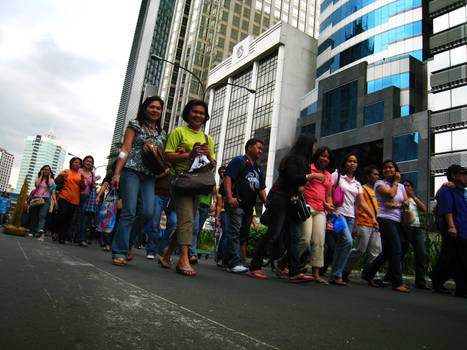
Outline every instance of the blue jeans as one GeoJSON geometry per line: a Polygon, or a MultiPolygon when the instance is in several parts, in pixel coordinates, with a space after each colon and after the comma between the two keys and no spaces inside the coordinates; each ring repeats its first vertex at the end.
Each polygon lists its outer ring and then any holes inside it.
{"type": "Polygon", "coordinates": [[[345,229],[337,234],[337,243],[335,247],[332,264],[331,274],[331,278],[335,279],[342,278],[342,273],[344,269],[351,251],[353,242],[352,237],[351,231],[353,227],[355,219],[350,217],[343,216],[347,224],[345,229]]]}
{"type": "Polygon", "coordinates": [[[50,197],[46,197],[48,198],[44,198],[45,202],[43,206],[40,208],[39,215],[38,225],[37,228],[38,232],[44,230],[46,221],[47,214],[49,210],[50,204],[50,197]]]}
{"type": "Polygon", "coordinates": [[[75,233],[75,240],[79,243],[87,241],[86,232],[87,227],[83,230],[82,228],[84,212],[84,207],[86,206],[89,196],[90,195],[80,194],[80,203],[77,207],[74,213],[71,224],[69,228],[67,233],[68,237],[67,241],[73,241],[73,236],[75,233]]]}
{"type": "Polygon", "coordinates": [[[151,229],[149,233],[148,246],[147,244],[146,254],[155,254],[156,250],[160,255],[163,253],[163,249],[168,245],[170,240],[170,236],[176,226],[177,220],[176,214],[170,196],[154,195],[154,211],[151,225],[151,229]],[[166,228],[164,231],[161,242],[158,250],[157,243],[159,238],[160,226],[160,222],[162,214],[162,211],[164,211],[167,217],[166,228]]]}
{"type": "Polygon", "coordinates": [[[196,214],[194,221],[193,231],[192,244],[189,248],[189,256],[196,256],[196,252],[199,238],[199,233],[201,232],[205,222],[209,214],[210,207],[203,207],[200,205],[196,214]]]}
{"type": "Polygon", "coordinates": [[[146,224],[152,217],[154,210],[154,177],[149,176],[139,172],[134,171],[125,167],[121,172],[120,181],[120,191],[123,203],[123,207],[118,221],[112,245],[112,254],[113,258],[123,257],[125,258],[129,249],[131,231],[137,232],[141,232],[146,224]],[[140,201],[140,206],[137,211],[138,197],[140,201]]]}
{"type": "Polygon", "coordinates": [[[227,248],[228,225],[227,216],[225,211],[221,211],[219,218],[220,220],[221,225],[222,233],[217,244],[217,261],[221,260],[223,261],[227,248]]]}
{"type": "Polygon", "coordinates": [[[409,248],[409,245],[412,245],[414,251],[415,261],[415,287],[422,287],[426,286],[425,273],[425,249],[424,236],[423,232],[420,227],[411,227],[405,230],[405,236],[402,242],[402,261],[409,248]]]}
{"type": "Polygon", "coordinates": [[[382,245],[382,251],[372,263],[366,266],[362,272],[362,277],[366,279],[373,279],[376,273],[385,262],[387,260],[389,260],[389,269],[392,281],[392,284],[394,288],[398,287],[402,285],[402,264],[401,260],[402,256],[402,248],[400,234],[402,231],[402,227],[400,223],[389,219],[377,218],[380,230],[382,245]]]}
{"type": "Polygon", "coordinates": [[[246,211],[242,208],[232,208],[225,202],[225,208],[228,218],[228,222],[229,224],[227,234],[227,250],[224,259],[224,265],[228,265],[231,268],[242,264],[243,260],[241,249],[241,236],[245,236],[244,232],[249,231],[251,224],[253,215],[252,211],[246,211]]]}

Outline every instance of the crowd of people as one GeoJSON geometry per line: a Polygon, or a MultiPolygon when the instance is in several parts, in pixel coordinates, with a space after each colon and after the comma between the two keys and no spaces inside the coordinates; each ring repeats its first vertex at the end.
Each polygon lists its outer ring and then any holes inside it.
{"type": "MultiPolygon", "coordinates": [[[[186,125],[175,129],[168,136],[160,125],[164,103],[160,97],[154,95],[143,102],[135,119],[129,122],[118,158],[102,183],[99,190],[93,170],[94,161],[92,156],[71,159],[69,169],[62,171],[56,178],[48,165],[41,169],[35,182],[35,189],[28,198],[30,234],[43,239],[45,230],[50,229],[53,239],[64,244],[75,242],[84,247],[88,245],[87,231],[96,224],[99,205],[108,192],[117,191],[120,201],[116,225],[112,233],[102,233],[99,239],[104,249],[112,252],[113,265],[126,266],[134,257],[133,248],[147,232],[146,257],[159,263],[162,268],[171,269],[174,264],[172,257],[177,252],[176,272],[185,276],[196,276],[193,266],[197,261],[196,247],[198,238],[209,212],[215,212],[217,245],[216,264],[233,273],[246,273],[250,278],[269,279],[264,272],[264,260],[268,259],[275,274],[291,283],[315,282],[322,285],[331,284],[344,287],[348,284],[350,275],[364,255],[368,257],[360,278],[376,289],[390,284],[394,291],[406,293],[411,291],[402,278],[402,264],[410,244],[413,248],[415,259],[415,288],[430,289],[425,278],[426,272],[424,234],[421,228],[419,213],[427,210],[426,204],[416,197],[412,181],[402,180],[398,166],[394,160],[385,160],[380,167],[370,165],[360,171],[358,155],[352,152],[337,160],[332,160],[332,151],[324,145],[316,149],[317,140],[309,134],[301,134],[279,163],[277,178],[270,189],[266,188],[265,174],[258,162],[263,152],[263,141],[253,137],[245,143],[245,152],[232,159],[227,166],[218,166],[219,184],[209,182],[216,165],[213,139],[202,130],[210,115],[206,103],[199,100],[190,101],[181,113],[186,125]],[[246,249],[251,225],[256,223],[254,209],[261,202],[265,208],[260,221],[267,226],[267,232],[258,240],[251,262],[247,261],[246,249]],[[164,167],[158,170],[148,163],[148,144],[162,150],[164,167]],[[386,261],[389,265],[383,277],[379,275],[386,261]],[[162,212],[166,218],[165,230],[161,230],[162,212]],[[341,165],[331,173],[330,162],[341,165]],[[356,178],[363,173],[364,185],[356,178]]],[[[448,180],[436,194],[442,245],[437,264],[431,273],[432,287],[438,293],[448,292],[443,283],[454,277],[457,296],[467,297],[467,169],[459,165],[451,165],[447,171],[448,180]]]]}

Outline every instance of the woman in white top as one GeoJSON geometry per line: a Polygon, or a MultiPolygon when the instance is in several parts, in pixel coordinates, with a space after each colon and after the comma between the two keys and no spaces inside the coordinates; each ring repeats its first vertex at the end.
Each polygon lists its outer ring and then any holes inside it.
{"type": "Polygon", "coordinates": [[[357,205],[363,209],[372,220],[374,227],[378,229],[378,224],[374,215],[366,203],[364,199],[362,187],[359,181],[355,179],[355,175],[358,165],[358,160],[355,153],[349,153],[343,158],[339,172],[332,173],[333,181],[333,187],[340,186],[344,192],[344,200],[342,205],[336,208],[336,213],[344,218],[347,225],[344,230],[338,233],[338,240],[334,251],[331,274],[329,283],[342,286],[348,285],[342,279],[342,273],[350,253],[352,246],[352,231],[355,220],[355,206],[357,205]]]}

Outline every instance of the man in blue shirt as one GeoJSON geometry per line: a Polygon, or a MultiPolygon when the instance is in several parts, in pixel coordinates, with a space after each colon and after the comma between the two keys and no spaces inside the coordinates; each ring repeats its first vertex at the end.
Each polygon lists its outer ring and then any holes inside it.
{"type": "Polygon", "coordinates": [[[231,160],[225,173],[224,184],[223,184],[226,198],[225,205],[228,225],[227,234],[227,250],[224,260],[224,264],[228,266],[228,270],[234,273],[246,272],[248,269],[244,266],[240,246],[247,243],[251,223],[253,216],[253,208],[256,202],[257,194],[265,204],[266,200],[265,184],[263,170],[257,163],[257,161],[261,155],[263,150],[263,141],[254,138],[247,141],[245,148],[245,155],[237,157],[231,160]]]}
{"type": "Polygon", "coordinates": [[[439,192],[437,196],[438,208],[440,219],[440,225],[443,241],[437,264],[432,273],[433,289],[437,292],[445,293],[446,291],[442,284],[453,275],[457,286],[456,287],[455,295],[461,297],[467,297],[467,204],[464,195],[464,190],[467,185],[467,169],[459,165],[451,165],[447,170],[447,179],[454,184],[454,187],[444,186],[439,192]]]}
{"type": "Polygon", "coordinates": [[[2,225],[5,223],[9,213],[10,209],[10,201],[9,194],[5,191],[4,191],[1,196],[0,199],[0,225],[2,225]]]}

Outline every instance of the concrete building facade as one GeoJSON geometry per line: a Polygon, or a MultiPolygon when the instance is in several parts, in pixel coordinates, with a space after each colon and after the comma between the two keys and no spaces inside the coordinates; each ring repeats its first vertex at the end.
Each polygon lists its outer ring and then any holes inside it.
{"type": "Polygon", "coordinates": [[[8,190],[9,186],[9,182],[12,168],[14,159],[14,155],[10,153],[6,150],[2,148],[0,148],[0,191],[4,191],[8,190]]]}
{"type": "Polygon", "coordinates": [[[56,176],[62,169],[67,152],[63,144],[57,140],[51,129],[48,133],[43,136],[41,135],[31,136],[27,137],[23,154],[17,185],[16,192],[19,193],[22,185],[26,176],[28,176],[29,193],[34,187],[34,182],[42,166],[49,165],[56,176]]]}
{"type": "Polygon", "coordinates": [[[279,159],[283,156],[285,151],[293,144],[296,134],[296,121],[300,108],[300,96],[314,86],[317,46],[317,40],[285,23],[278,23],[256,38],[249,36],[233,47],[233,55],[222,62],[210,71],[208,83],[211,118],[206,125],[206,132],[213,136],[218,165],[225,165],[236,156],[244,154],[244,146],[247,140],[253,137],[260,139],[264,142],[264,152],[259,162],[266,171],[266,185],[271,187],[279,159]],[[244,87],[254,90],[253,94],[244,87]]]}

